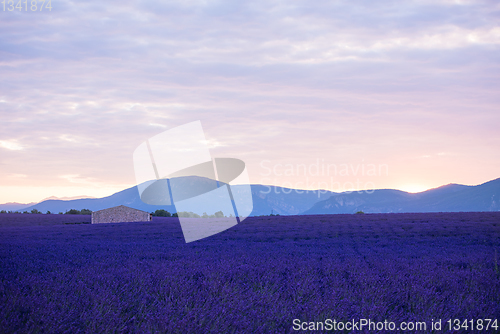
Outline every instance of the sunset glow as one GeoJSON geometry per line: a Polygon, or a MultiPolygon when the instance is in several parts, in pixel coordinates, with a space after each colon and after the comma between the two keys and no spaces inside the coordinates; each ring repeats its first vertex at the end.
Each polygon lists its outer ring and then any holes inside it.
{"type": "Polygon", "coordinates": [[[0,203],[37,201],[50,196],[102,196],[135,185],[132,154],[137,145],[158,133],[200,119],[213,157],[235,157],[247,163],[250,182],[315,189],[327,186],[331,191],[347,189],[390,188],[416,192],[450,183],[476,185],[499,177],[500,163],[499,63],[500,31],[497,3],[476,1],[349,2],[315,3],[300,1],[286,4],[274,1],[240,2],[191,2],[175,1],[167,3],[115,2],[86,3],[67,1],[53,3],[52,11],[24,12],[0,12],[0,121],[0,203]],[[331,165],[349,165],[348,173],[332,175],[276,175],[261,166],[314,165],[318,160],[331,165]],[[388,165],[388,174],[363,175],[361,167],[388,165]]]}

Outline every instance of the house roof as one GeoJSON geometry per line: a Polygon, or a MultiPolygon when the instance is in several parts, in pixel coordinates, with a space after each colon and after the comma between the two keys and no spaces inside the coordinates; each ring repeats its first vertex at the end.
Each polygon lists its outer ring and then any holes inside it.
{"type": "Polygon", "coordinates": [[[102,209],[97,211],[93,211],[93,213],[95,213],[105,211],[112,209],[118,208],[122,207],[132,211],[135,211],[147,213],[149,214],[149,212],[144,211],[136,209],[123,205],[118,205],[120,206],[109,207],[111,208],[102,209]]]}

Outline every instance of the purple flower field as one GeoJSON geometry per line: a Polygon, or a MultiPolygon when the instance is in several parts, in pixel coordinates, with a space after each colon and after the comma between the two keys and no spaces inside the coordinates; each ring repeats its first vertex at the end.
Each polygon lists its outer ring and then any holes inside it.
{"type": "MultiPolygon", "coordinates": [[[[396,322],[426,321],[427,331],[408,331],[404,333],[494,333],[500,330],[450,330],[445,327],[447,319],[500,319],[500,212],[478,213],[381,214],[254,217],[224,232],[200,241],[185,244],[177,218],[156,218],[151,222],[90,225],[90,216],[18,214],[0,214],[0,333],[157,333],[294,333],[293,320],[316,322],[331,319],[342,321],[365,319],[396,322]],[[442,319],[443,329],[435,332],[430,329],[431,319],[442,319]]],[[[355,333],[384,333],[388,331],[364,329],[355,333]]]]}

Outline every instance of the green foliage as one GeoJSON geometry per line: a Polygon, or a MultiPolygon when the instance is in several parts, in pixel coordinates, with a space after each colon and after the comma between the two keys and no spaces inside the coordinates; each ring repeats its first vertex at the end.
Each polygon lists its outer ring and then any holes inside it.
{"type": "MultiPolygon", "coordinates": [[[[181,212],[175,213],[171,216],[174,217],[194,218],[221,218],[226,217],[223,213],[222,211],[217,211],[219,212],[215,212],[213,215],[209,215],[205,212],[200,216],[201,215],[191,212],[181,212]]],[[[230,215],[231,217],[233,216],[231,215],[230,215]]]]}
{"type": "Polygon", "coordinates": [[[5,210],[1,210],[0,213],[7,213],[7,211],[5,210]]]}
{"type": "Polygon", "coordinates": [[[36,209],[32,209],[31,212],[31,214],[42,214],[42,212],[36,209]]]}
{"type": "MultiPolygon", "coordinates": [[[[200,218],[221,218],[226,217],[222,211],[217,211],[219,212],[216,212],[212,215],[208,215],[205,211],[203,214],[200,218]]],[[[231,213],[229,216],[230,217],[234,217],[231,213]]]]}
{"type": "Polygon", "coordinates": [[[177,213],[178,217],[191,218],[201,218],[200,215],[197,214],[192,212],[179,212],[177,213]]]}
{"type": "Polygon", "coordinates": [[[271,214],[268,216],[279,216],[279,214],[274,214],[274,209],[272,209],[271,214]]]}
{"type": "Polygon", "coordinates": [[[160,217],[170,217],[172,216],[171,213],[163,209],[158,209],[160,210],[157,210],[153,213],[152,214],[153,216],[160,217]]]}
{"type": "Polygon", "coordinates": [[[51,211],[47,211],[46,214],[51,214],[51,211]]]}
{"type": "Polygon", "coordinates": [[[364,212],[362,211],[357,211],[356,214],[364,214],[364,212]]]}
{"type": "MultiPolygon", "coordinates": [[[[92,213],[92,211],[88,209],[76,210],[78,209],[71,209],[67,211],[66,210],[65,214],[85,215],[91,215],[92,213]]],[[[60,214],[62,214],[61,212],[60,214]]]]}

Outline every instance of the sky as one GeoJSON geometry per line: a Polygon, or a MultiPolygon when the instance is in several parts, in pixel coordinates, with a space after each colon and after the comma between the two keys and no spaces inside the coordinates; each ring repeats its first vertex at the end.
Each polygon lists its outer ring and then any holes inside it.
{"type": "Polygon", "coordinates": [[[476,185],[500,177],[500,3],[496,1],[436,0],[416,1],[214,1],[206,0],[156,1],[51,1],[52,8],[33,11],[0,9],[0,202],[36,202],[48,197],[107,196],[136,184],[132,156],[137,146],[158,133],[200,119],[212,157],[236,157],[245,161],[251,182],[304,189],[325,189],[335,191],[387,188],[416,192],[450,183],[476,185]]]}

